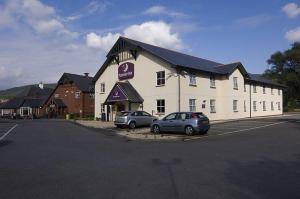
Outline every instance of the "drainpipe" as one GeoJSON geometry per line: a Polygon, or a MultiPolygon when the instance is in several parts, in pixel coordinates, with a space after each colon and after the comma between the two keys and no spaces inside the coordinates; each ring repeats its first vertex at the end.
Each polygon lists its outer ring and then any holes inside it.
{"type": "Polygon", "coordinates": [[[252,94],[251,89],[252,85],[250,82],[249,86],[250,84],[250,90],[249,88],[250,94],[249,96],[250,100],[250,110],[249,108],[250,112],[250,119],[252,116],[252,104],[251,99],[252,101],[251,96],[252,94]]]}
{"type": "Polygon", "coordinates": [[[181,87],[180,82],[181,84],[180,77],[180,70],[177,70],[178,84],[178,112],[182,111],[181,110],[181,104],[180,106],[181,102],[181,87]]]}

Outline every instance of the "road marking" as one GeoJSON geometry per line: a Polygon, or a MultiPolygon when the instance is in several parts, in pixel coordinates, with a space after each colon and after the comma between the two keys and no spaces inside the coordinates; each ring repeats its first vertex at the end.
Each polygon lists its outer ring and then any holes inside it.
{"type": "Polygon", "coordinates": [[[263,128],[276,125],[280,124],[287,123],[287,121],[282,121],[284,122],[280,122],[269,124],[262,126],[256,127],[245,129],[238,130],[234,131],[226,132],[218,134],[213,135],[209,135],[201,137],[189,138],[182,141],[186,141],[200,139],[211,137],[214,137],[219,136],[228,135],[241,132],[248,131],[252,130],[257,129],[263,128]]]}
{"type": "Polygon", "coordinates": [[[211,129],[239,129],[239,127],[232,127],[222,126],[218,127],[212,126],[211,129]]]}
{"type": "Polygon", "coordinates": [[[0,137],[0,141],[6,137],[16,126],[18,126],[16,123],[14,126],[7,131],[4,135],[0,137]]]}

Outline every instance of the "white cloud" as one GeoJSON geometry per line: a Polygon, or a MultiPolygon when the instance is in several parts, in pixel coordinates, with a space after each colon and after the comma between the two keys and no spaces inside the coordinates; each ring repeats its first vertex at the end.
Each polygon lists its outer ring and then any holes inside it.
{"type": "Polygon", "coordinates": [[[251,28],[257,27],[265,23],[269,22],[272,18],[272,17],[266,14],[259,14],[261,15],[257,15],[248,17],[241,18],[235,21],[235,25],[236,24],[240,26],[249,27],[253,27],[251,28]]]}
{"type": "Polygon", "coordinates": [[[176,50],[179,50],[183,48],[183,45],[178,33],[172,33],[172,28],[171,24],[168,24],[162,21],[148,21],[150,22],[145,22],[141,24],[136,25],[132,25],[128,27],[124,30],[122,34],[120,33],[112,34],[111,32],[104,36],[97,35],[96,33],[91,33],[87,34],[86,39],[86,46],[93,48],[97,48],[101,50],[106,50],[110,49],[120,35],[147,43],[159,46],[176,50]]]}
{"type": "Polygon", "coordinates": [[[57,33],[59,35],[64,35],[69,36],[71,35],[76,36],[77,33],[71,31],[66,28],[62,21],[60,16],[57,15],[54,8],[50,6],[44,4],[38,0],[8,0],[6,4],[0,9],[0,24],[3,28],[19,26],[23,22],[31,27],[36,33],[45,34],[57,33]]]}
{"type": "Polygon", "coordinates": [[[11,78],[19,78],[22,74],[22,68],[16,68],[8,67],[0,66],[0,80],[7,80],[11,78]]]}
{"type": "Polygon", "coordinates": [[[155,6],[153,6],[147,9],[143,12],[143,14],[148,15],[166,15],[172,17],[178,18],[187,17],[187,15],[181,12],[177,12],[172,10],[170,10],[163,6],[157,5],[155,6]]]}
{"type": "Polygon", "coordinates": [[[296,28],[291,30],[285,33],[285,38],[291,42],[293,42],[300,41],[300,27],[298,27],[296,28]]]}
{"type": "Polygon", "coordinates": [[[298,16],[299,14],[300,16],[300,7],[295,3],[289,3],[285,5],[282,9],[289,18],[294,18],[298,16]]]}

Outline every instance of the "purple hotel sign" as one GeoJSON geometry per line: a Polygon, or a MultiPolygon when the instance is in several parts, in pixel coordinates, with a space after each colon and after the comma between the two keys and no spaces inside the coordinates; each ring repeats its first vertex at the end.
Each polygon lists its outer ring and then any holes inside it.
{"type": "Polygon", "coordinates": [[[118,68],[118,76],[119,80],[123,80],[133,78],[134,76],[134,64],[129,62],[128,62],[121,64],[118,68]]]}
{"type": "Polygon", "coordinates": [[[109,102],[120,101],[127,100],[127,98],[119,87],[120,86],[115,86],[108,97],[107,101],[109,102]]]}

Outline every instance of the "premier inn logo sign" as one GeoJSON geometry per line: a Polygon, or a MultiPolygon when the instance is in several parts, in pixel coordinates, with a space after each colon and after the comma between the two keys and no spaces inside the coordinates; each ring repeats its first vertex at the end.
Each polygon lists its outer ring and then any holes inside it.
{"type": "Polygon", "coordinates": [[[121,80],[130,79],[134,77],[134,64],[129,62],[128,62],[121,64],[118,68],[118,76],[119,80],[121,80]]]}

